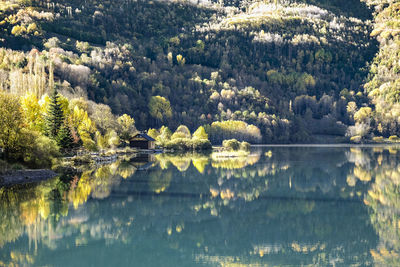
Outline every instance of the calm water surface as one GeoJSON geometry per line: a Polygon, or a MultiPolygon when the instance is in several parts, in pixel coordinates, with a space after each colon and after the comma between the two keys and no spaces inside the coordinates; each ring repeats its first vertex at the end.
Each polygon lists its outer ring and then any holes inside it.
{"type": "Polygon", "coordinates": [[[253,149],[250,155],[237,158],[220,158],[215,155],[188,154],[184,155],[159,155],[137,159],[125,159],[112,164],[84,170],[80,176],[65,175],[34,186],[20,186],[0,189],[0,266],[400,266],[400,149],[395,147],[265,147],[253,149]]]}

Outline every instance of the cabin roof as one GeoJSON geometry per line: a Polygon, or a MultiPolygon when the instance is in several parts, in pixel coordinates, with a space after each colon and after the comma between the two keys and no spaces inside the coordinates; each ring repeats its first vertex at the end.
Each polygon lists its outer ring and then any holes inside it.
{"type": "Polygon", "coordinates": [[[155,141],[155,139],[154,139],[145,133],[139,133],[135,135],[132,139],[139,138],[143,138],[147,140],[148,141],[155,141]]]}

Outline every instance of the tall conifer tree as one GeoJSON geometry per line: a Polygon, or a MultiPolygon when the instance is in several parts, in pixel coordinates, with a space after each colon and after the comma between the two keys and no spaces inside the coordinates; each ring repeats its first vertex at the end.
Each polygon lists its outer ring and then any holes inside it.
{"type": "Polygon", "coordinates": [[[59,131],[64,122],[64,116],[62,108],[59,99],[59,95],[56,89],[54,89],[53,93],[50,97],[50,103],[47,111],[47,115],[45,118],[45,126],[46,134],[53,139],[57,137],[59,131]]]}
{"type": "Polygon", "coordinates": [[[63,124],[60,129],[56,138],[56,141],[57,143],[61,148],[66,150],[72,148],[73,146],[73,141],[74,141],[69,127],[65,124],[63,124]]]}

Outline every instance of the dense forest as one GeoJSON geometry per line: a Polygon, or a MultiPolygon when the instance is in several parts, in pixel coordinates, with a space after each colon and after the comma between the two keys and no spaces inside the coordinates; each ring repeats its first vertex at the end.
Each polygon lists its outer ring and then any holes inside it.
{"type": "Polygon", "coordinates": [[[129,131],[150,129],[157,137],[167,127],[169,136],[181,125],[186,125],[188,136],[202,125],[212,143],[219,144],[225,139],[233,138],[254,143],[365,142],[369,140],[382,141],[386,138],[396,142],[400,129],[400,95],[399,4],[394,1],[293,0],[257,1],[248,0],[196,1],[145,1],[117,0],[113,1],[77,0],[10,0],[0,2],[0,87],[3,92],[2,98],[17,98],[22,113],[21,125],[46,134],[63,146],[69,147],[70,138],[90,149],[117,146],[129,131]],[[57,131],[50,133],[48,103],[53,100],[54,106],[62,106],[57,131]]]}

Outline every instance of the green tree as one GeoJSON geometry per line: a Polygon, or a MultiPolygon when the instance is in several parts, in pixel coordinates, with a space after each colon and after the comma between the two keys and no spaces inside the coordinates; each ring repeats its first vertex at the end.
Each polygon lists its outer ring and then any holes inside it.
{"type": "Polygon", "coordinates": [[[96,143],[98,148],[102,150],[103,150],[109,147],[107,138],[104,134],[104,136],[98,131],[96,131],[96,136],[95,134],[96,139],[96,143]]]}
{"type": "Polygon", "coordinates": [[[96,131],[96,126],[94,122],[90,119],[87,113],[84,109],[79,108],[78,106],[74,106],[73,110],[70,116],[71,116],[71,125],[72,125],[74,129],[76,129],[79,136],[82,142],[84,147],[90,150],[96,150],[96,144],[94,140],[93,139],[95,135],[96,131]]]}
{"type": "Polygon", "coordinates": [[[120,139],[117,133],[113,130],[109,130],[106,135],[107,140],[109,147],[114,148],[120,145],[120,139]]]}
{"type": "Polygon", "coordinates": [[[58,132],[56,139],[57,145],[64,150],[69,149],[73,147],[73,140],[74,142],[69,126],[64,124],[60,129],[58,132]]]}
{"type": "Polygon", "coordinates": [[[191,145],[194,150],[207,150],[212,148],[211,142],[209,141],[208,136],[203,126],[201,126],[193,133],[191,145]]]}
{"type": "Polygon", "coordinates": [[[134,135],[137,131],[134,124],[135,124],[135,120],[130,116],[126,114],[121,115],[123,116],[118,117],[117,121],[119,126],[119,136],[121,141],[124,142],[129,142],[129,138],[134,135]]]}
{"type": "Polygon", "coordinates": [[[154,139],[158,139],[157,138],[160,134],[157,129],[152,128],[148,130],[147,134],[154,139]]]}
{"type": "Polygon", "coordinates": [[[29,128],[39,131],[43,131],[43,118],[41,110],[41,107],[37,98],[35,94],[31,93],[28,93],[21,97],[20,96],[20,101],[22,109],[24,114],[25,122],[28,124],[29,128]]]}
{"type": "Polygon", "coordinates": [[[9,158],[10,154],[18,149],[19,143],[21,136],[21,131],[23,127],[23,122],[24,120],[19,100],[14,96],[10,94],[0,92],[0,147],[3,148],[5,157],[9,158]]]}
{"type": "Polygon", "coordinates": [[[152,96],[150,100],[148,105],[150,114],[153,118],[155,118],[157,122],[161,122],[172,117],[172,110],[170,104],[170,103],[165,97],[157,96],[152,96]]]}
{"type": "Polygon", "coordinates": [[[157,143],[157,145],[163,146],[166,142],[170,141],[172,134],[172,133],[168,127],[164,126],[163,125],[160,129],[160,133],[156,139],[157,143]]]}
{"type": "Polygon", "coordinates": [[[370,120],[372,115],[372,109],[369,107],[361,107],[354,115],[354,120],[359,123],[369,123],[370,120]]]}
{"type": "Polygon", "coordinates": [[[179,65],[184,66],[186,61],[184,57],[183,56],[179,54],[179,55],[176,56],[176,59],[179,65]]]}
{"type": "Polygon", "coordinates": [[[200,126],[193,134],[193,138],[200,139],[207,139],[208,141],[208,135],[205,130],[203,126],[200,126]]]}
{"type": "Polygon", "coordinates": [[[58,90],[54,90],[52,95],[50,97],[50,101],[49,105],[45,119],[45,131],[48,136],[54,139],[56,139],[57,135],[63,124],[64,120],[64,115],[62,107],[60,101],[60,97],[57,91],[58,90]]]}
{"type": "Polygon", "coordinates": [[[60,156],[58,147],[56,141],[35,131],[31,131],[27,129],[23,129],[23,140],[21,140],[21,149],[19,157],[23,159],[24,163],[29,166],[36,167],[50,167],[54,158],[60,156]]]}
{"type": "Polygon", "coordinates": [[[183,125],[180,125],[176,130],[172,136],[171,139],[184,138],[191,139],[191,135],[190,131],[187,126],[183,125]]]}

